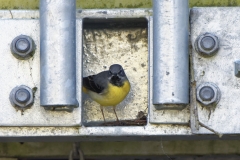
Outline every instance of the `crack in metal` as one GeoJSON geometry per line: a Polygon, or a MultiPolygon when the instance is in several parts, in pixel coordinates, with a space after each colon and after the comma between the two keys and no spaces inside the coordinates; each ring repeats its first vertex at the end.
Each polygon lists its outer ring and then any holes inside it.
{"type": "MultiPolygon", "coordinates": [[[[35,88],[36,87],[36,83],[34,81],[32,74],[32,68],[30,62],[30,60],[28,60],[29,67],[30,71],[30,76],[32,80],[34,87],[35,88]]],[[[33,62],[33,57],[32,60],[33,62]]]]}
{"type": "Polygon", "coordinates": [[[9,10],[11,17],[11,19],[13,19],[13,15],[11,11],[12,10],[9,10]]]}

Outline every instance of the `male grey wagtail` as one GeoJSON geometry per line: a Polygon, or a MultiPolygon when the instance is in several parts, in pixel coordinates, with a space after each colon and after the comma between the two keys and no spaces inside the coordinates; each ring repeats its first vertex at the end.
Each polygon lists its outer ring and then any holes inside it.
{"type": "Polygon", "coordinates": [[[117,119],[117,121],[119,121],[115,109],[117,104],[118,104],[125,99],[125,98],[128,94],[130,90],[130,84],[122,66],[118,64],[115,64],[111,65],[108,71],[104,71],[99,73],[95,75],[91,75],[83,78],[83,92],[87,94],[95,101],[100,104],[100,108],[103,116],[104,121],[105,121],[105,117],[103,111],[103,107],[106,106],[112,106],[117,119]]]}

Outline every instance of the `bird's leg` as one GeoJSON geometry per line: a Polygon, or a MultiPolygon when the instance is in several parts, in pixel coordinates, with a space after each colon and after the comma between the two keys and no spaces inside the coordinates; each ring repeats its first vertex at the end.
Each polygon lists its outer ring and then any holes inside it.
{"type": "Polygon", "coordinates": [[[115,110],[116,106],[113,106],[113,109],[118,122],[119,122],[119,120],[115,110]]]}
{"type": "Polygon", "coordinates": [[[106,122],[103,110],[103,106],[100,106],[100,107],[104,121],[105,122],[106,122]]]}

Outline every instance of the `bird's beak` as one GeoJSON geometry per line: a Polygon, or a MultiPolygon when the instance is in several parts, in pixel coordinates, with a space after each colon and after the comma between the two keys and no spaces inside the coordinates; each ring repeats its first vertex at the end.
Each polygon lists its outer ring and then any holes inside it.
{"type": "Polygon", "coordinates": [[[112,79],[118,80],[121,79],[119,75],[118,74],[114,74],[113,76],[112,74],[112,79]]]}

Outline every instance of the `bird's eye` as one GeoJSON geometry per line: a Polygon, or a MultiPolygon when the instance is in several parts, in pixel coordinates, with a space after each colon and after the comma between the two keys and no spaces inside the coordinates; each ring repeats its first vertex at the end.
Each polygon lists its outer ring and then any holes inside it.
{"type": "Polygon", "coordinates": [[[123,70],[120,70],[119,74],[122,75],[123,75],[123,70]]]}

